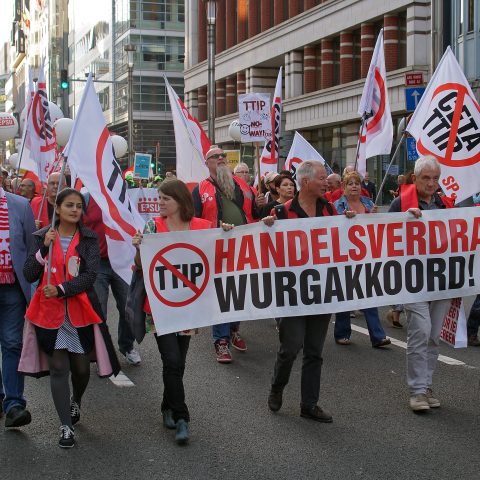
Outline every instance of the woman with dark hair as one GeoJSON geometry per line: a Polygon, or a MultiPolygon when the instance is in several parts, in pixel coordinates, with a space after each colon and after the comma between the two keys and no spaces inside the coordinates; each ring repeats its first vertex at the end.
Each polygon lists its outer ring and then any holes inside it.
{"type": "MultiPolygon", "coordinates": [[[[358,214],[373,213],[377,213],[377,207],[369,197],[361,195],[361,178],[357,171],[350,171],[345,173],[343,178],[344,190],[344,195],[340,198],[334,204],[338,214],[345,214],[349,219],[358,214]]],[[[360,310],[364,313],[371,342],[373,348],[381,348],[391,344],[390,338],[388,339],[382,326],[380,320],[377,306],[360,310]]],[[[350,345],[351,325],[350,312],[340,312],[336,314],[334,333],[336,343],[340,345],[350,345]]]]}
{"type": "Polygon", "coordinates": [[[52,398],[61,421],[59,447],[70,448],[75,445],[73,425],[79,421],[82,398],[89,381],[90,361],[96,360],[100,375],[108,376],[119,371],[119,366],[107,328],[101,317],[101,310],[93,288],[100,259],[98,240],[95,233],[83,226],[80,221],[85,205],[83,194],[73,189],[67,188],[58,193],[55,206],[57,220],[54,228],[46,227],[34,233],[34,245],[24,265],[24,276],[30,282],[40,281],[25,316],[27,323],[19,371],[36,376],[41,376],[50,373],[52,398]],[[70,398],[69,376],[71,372],[73,394],[70,398]],[[51,245],[51,258],[49,262],[49,249],[51,245]],[[47,272],[50,263],[50,278],[47,272]]]}
{"type": "Polygon", "coordinates": [[[277,176],[273,182],[274,188],[278,195],[278,199],[270,202],[263,207],[262,212],[262,218],[269,215],[273,208],[290,200],[293,198],[297,191],[295,182],[290,175],[282,173],[277,176]]]}
{"type": "MultiPolygon", "coordinates": [[[[153,322],[148,298],[145,298],[144,307],[146,327],[144,331],[154,333],[158,348],[162,358],[164,390],[161,408],[164,426],[169,429],[176,429],[175,439],[178,444],[186,444],[189,439],[189,411],[185,401],[185,396],[183,380],[186,359],[192,331],[186,331],[162,335],[156,332],[153,322]]],[[[135,260],[136,269],[134,275],[141,275],[142,269],[139,248],[144,234],[149,234],[207,229],[212,228],[210,221],[194,217],[194,206],[192,196],[185,184],[179,180],[169,180],[163,182],[159,188],[159,210],[160,216],[147,221],[143,234],[139,232],[133,237],[132,243],[137,249],[135,260]]],[[[223,225],[224,230],[232,226],[223,225]]]]}

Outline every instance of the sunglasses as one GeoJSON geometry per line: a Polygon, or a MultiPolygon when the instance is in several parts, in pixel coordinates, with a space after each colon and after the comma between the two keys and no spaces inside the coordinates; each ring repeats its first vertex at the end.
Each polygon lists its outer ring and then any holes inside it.
{"type": "Polygon", "coordinates": [[[226,155],[224,153],[221,153],[217,154],[213,154],[208,157],[210,160],[210,158],[219,159],[221,157],[226,158],[226,155]]]}

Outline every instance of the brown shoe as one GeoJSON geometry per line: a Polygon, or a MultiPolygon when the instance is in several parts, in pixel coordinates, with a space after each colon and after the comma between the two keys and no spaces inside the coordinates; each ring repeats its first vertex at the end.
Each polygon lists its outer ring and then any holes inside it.
{"type": "Polygon", "coordinates": [[[477,335],[470,335],[468,338],[468,346],[480,346],[480,340],[479,340],[477,335]]]}

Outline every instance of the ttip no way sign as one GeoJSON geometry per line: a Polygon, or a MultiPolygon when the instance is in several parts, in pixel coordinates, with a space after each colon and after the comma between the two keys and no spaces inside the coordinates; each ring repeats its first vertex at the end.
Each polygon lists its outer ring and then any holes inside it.
{"type": "Polygon", "coordinates": [[[154,293],[158,300],[165,305],[172,307],[182,307],[188,305],[198,299],[205,289],[208,283],[209,277],[209,267],[208,260],[202,250],[193,245],[185,243],[174,243],[158,251],[150,263],[149,270],[149,279],[154,293]],[[165,291],[170,292],[165,296],[165,291]]]}

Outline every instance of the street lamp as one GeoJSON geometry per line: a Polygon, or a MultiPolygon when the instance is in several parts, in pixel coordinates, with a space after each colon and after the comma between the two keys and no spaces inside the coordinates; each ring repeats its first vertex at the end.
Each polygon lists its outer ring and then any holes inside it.
{"type": "Polygon", "coordinates": [[[215,103],[216,99],[215,84],[215,54],[216,26],[217,0],[205,0],[206,8],[207,30],[207,41],[208,49],[207,53],[208,63],[208,134],[211,143],[215,144],[215,103]]]}
{"type": "Polygon", "coordinates": [[[133,141],[133,76],[134,58],[134,54],[136,51],[136,45],[132,44],[128,44],[124,46],[124,49],[127,54],[128,82],[128,144],[129,148],[128,161],[128,167],[132,166],[134,162],[133,141]]]}

